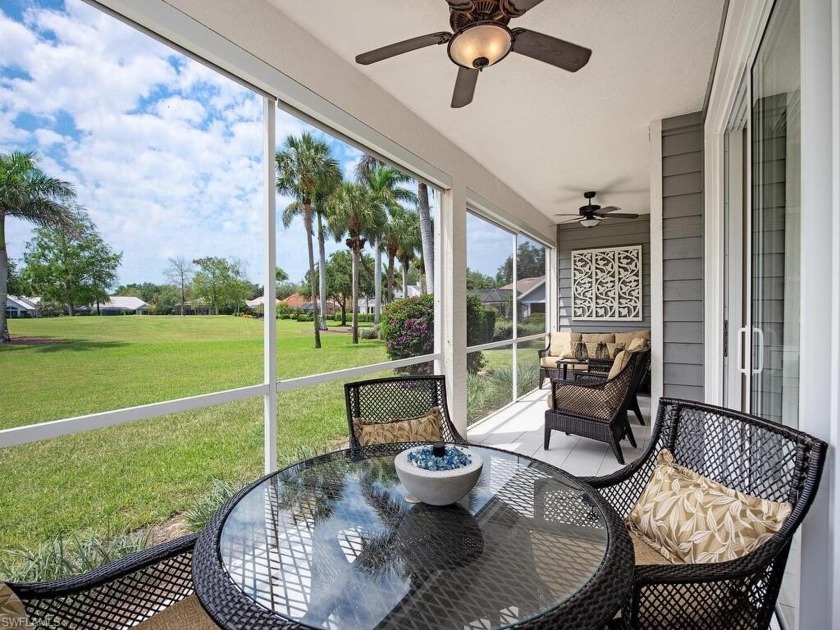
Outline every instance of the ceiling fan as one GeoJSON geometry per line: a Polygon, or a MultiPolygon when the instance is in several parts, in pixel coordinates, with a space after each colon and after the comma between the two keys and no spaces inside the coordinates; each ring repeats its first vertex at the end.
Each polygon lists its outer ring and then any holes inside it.
{"type": "Polygon", "coordinates": [[[587,64],[592,51],[584,47],[540,33],[522,28],[509,28],[508,23],[544,0],[447,0],[450,10],[450,23],[453,33],[445,32],[431,33],[392,44],[356,56],[356,63],[367,65],[408,52],[433,45],[448,44],[447,51],[450,58],[459,68],[451,104],[452,108],[460,108],[470,103],[473,99],[479,72],[503,59],[512,51],[547,63],[574,73],[587,64]]]}
{"type": "Polygon", "coordinates": [[[598,226],[602,220],[609,219],[636,219],[640,215],[631,213],[615,213],[622,209],[615,206],[609,206],[603,207],[592,203],[592,199],[596,196],[596,191],[588,191],[584,193],[584,198],[587,199],[587,204],[580,207],[578,214],[554,214],[558,217],[574,217],[558,222],[565,223],[578,222],[582,227],[590,228],[598,226]]]}

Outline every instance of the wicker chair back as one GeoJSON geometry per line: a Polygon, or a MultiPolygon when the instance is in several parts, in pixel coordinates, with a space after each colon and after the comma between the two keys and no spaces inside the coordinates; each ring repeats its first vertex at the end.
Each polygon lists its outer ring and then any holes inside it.
{"type": "Polygon", "coordinates": [[[441,434],[445,442],[466,443],[465,439],[457,432],[451,420],[447,403],[445,377],[441,375],[429,376],[406,376],[375,379],[345,384],[345,395],[350,444],[351,449],[361,448],[353,428],[353,418],[361,418],[386,423],[398,418],[406,418],[424,415],[434,408],[439,409],[442,418],[441,434]]]}

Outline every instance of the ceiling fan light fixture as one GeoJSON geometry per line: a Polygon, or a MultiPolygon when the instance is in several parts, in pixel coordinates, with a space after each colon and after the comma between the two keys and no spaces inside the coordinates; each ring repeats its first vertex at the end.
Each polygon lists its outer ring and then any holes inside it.
{"type": "Polygon", "coordinates": [[[593,217],[589,218],[580,219],[579,223],[584,227],[589,228],[595,227],[599,225],[602,219],[593,217]]]}
{"type": "Polygon", "coordinates": [[[448,43],[448,53],[451,60],[458,65],[470,69],[482,69],[493,65],[504,58],[511,50],[513,38],[510,30],[503,24],[491,21],[479,21],[471,24],[458,31],[448,43]]]}

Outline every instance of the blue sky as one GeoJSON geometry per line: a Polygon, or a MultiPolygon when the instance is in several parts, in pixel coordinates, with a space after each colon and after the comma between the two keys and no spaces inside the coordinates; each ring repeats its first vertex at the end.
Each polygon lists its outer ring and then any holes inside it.
{"type": "MultiPolygon", "coordinates": [[[[208,255],[241,258],[251,279],[261,283],[263,262],[262,213],[262,99],[247,89],[78,0],[57,1],[5,0],[0,11],[0,152],[31,150],[41,156],[41,167],[49,174],[70,181],[107,243],[124,254],[119,282],[163,282],[168,257],[181,256],[190,259],[208,255]]],[[[510,236],[483,222],[470,224],[469,266],[493,275],[510,251],[510,236]]],[[[303,224],[298,220],[286,229],[278,226],[277,259],[293,280],[301,280],[307,267],[303,224]]],[[[346,175],[350,177],[361,152],[278,110],[276,121],[278,146],[287,135],[310,131],[327,140],[346,175]]],[[[7,239],[11,258],[19,260],[32,233],[30,224],[7,218],[7,239]]],[[[278,211],[291,201],[278,196],[278,211]]],[[[342,246],[328,243],[328,253],[342,246]]]]}

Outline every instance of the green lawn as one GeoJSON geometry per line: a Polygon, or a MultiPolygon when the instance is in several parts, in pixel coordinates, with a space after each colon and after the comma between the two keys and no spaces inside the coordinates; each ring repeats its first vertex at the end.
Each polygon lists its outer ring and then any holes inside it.
{"type": "MultiPolygon", "coordinates": [[[[232,480],[257,477],[261,472],[263,455],[262,398],[256,399],[0,450],[0,548],[30,547],[55,534],[83,529],[116,530],[160,522],[187,507],[200,494],[209,489],[213,478],[232,480]]],[[[254,384],[262,381],[262,321],[230,317],[142,317],[85,317],[10,321],[11,336],[37,338],[39,343],[0,347],[3,382],[0,392],[0,429],[254,384]]],[[[347,432],[341,383],[332,383],[281,394],[278,407],[280,460],[290,462],[300,458],[301,448],[310,452],[333,447],[347,432]]],[[[386,361],[384,342],[365,340],[354,348],[348,334],[333,332],[323,335],[323,349],[314,350],[310,324],[279,320],[278,325],[278,373],[285,378],[386,361]]]]}

